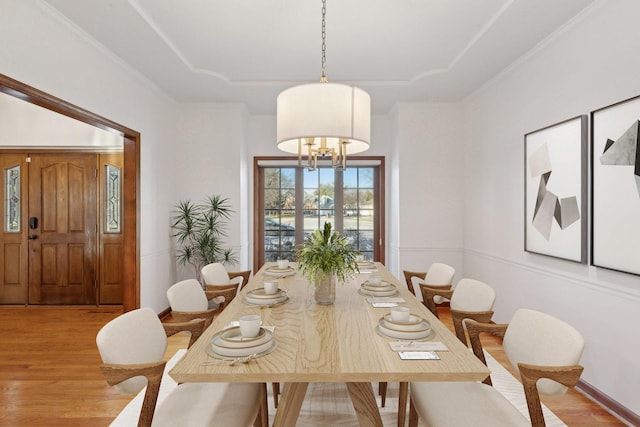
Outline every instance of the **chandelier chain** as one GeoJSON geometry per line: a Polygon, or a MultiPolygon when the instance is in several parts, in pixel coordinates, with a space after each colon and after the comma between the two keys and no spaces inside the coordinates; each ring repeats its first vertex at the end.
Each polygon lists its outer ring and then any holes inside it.
{"type": "Polygon", "coordinates": [[[322,0],[322,24],[321,28],[322,44],[322,57],[321,59],[322,63],[322,67],[321,82],[327,82],[326,73],[326,26],[325,22],[326,8],[326,0],[322,0]]]}

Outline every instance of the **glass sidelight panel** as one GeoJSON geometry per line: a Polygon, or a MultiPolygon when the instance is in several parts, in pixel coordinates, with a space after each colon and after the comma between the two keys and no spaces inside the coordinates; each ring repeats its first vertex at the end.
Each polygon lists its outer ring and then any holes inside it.
{"type": "Polygon", "coordinates": [[[14,233],[20,233],[20,218],[21,214],[20,207],[21,200],[20,187],[20,166],[18,165],[5,170],[5,232],[14,233]]]}
{"type": "Polygon", "coordinates": [[[106,165],[105,168],[105,222],[104,226],[107,233],[119,233],[121,229],[121,169],[110,165],[106,165]]]}

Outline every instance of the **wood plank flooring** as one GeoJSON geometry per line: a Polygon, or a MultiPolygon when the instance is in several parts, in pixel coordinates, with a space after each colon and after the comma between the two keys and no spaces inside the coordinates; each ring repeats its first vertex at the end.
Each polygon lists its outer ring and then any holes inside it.
{"type": "MultiPolygon", "coordinates": [[[[95,343],[95,337],[101,326],[123,312],[120,306],[94,307],[43,307],[39,306],[21,307],[1,306],[0,311],[0,324],[3,332],[0,341],[0,418],[0,426],[107,426],[133,397],[120,395],[107,385],[99,369],[101,361],[95,343]]],[[[545,404],[569,426],[621,426],[625,425],[579,392],[571,391],[565,397],[544,400],[545,404]]],[[[485,349],[513,373],[504,356],[498,340],[487,339],[485,349]]],[[[168,358],[178,349],[186,347],[187,337],[182,334],[169,339],[168,358]]],[[[444,323],[451,327],[449,313],[444,309],[441,316],[444,323]]]]}

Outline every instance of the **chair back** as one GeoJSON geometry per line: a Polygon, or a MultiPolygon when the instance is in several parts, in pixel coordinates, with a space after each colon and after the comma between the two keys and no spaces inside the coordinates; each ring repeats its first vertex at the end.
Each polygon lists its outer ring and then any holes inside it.
{"type": "Polygon", "coordinates": [[[424,282],[429,285],[436,286],[451,285],[455,272],[454,268],[446,264],[440,263],[433,263],[429,268],[425,277],[424,282]]]}
{"type": "Polygon", "coordinates": [[[450,306],[451,310],[456,310],[474,312],[492,311],[496,297],[495,290],[485,283],[477,280],[467,278],[463,278],[458,283],[454,289],[453,295],[450,300],[450,306]]]}
{"type": "MultiPolygon", "coordinates": [[[[529,309],[518,309],[514,315],[508,326],[503,341],[503,346],[505,353],[516,370],[519,362],[536,365],[559,366],[578,365],[584,348],[584,340],[581,334],[570,325],[550,315],[529,309]]],[[[563,394],[567,388],[557,382],[547,379],[540,379],[537,383],[538,392],[548,395],[556,395],[563,394]]]]}
{"type": "Polygon", "coordinates": [[[203,279],[205,284],[210,285],[227,285],[232,283],[228,273],[225,268],[221,263],[211,263],[201,268],[201,275],[203,279]]]}
{"type": "MultiPolygon", "coordinates": [[[[127,312],[110,321],[100,329],[96,337],[96,343],[103,362],[107,364],[137,364],[158,362],[163,359],[167,346],[167,340],[165,331],[156,313],[148,307],[127,312]]],[[[147,378],[140,376],[126,380],[115,386],[118,392],[124,394],[131,394],[139,392],[147,383],[147,378]]]]}
{"type": "Polygon", "coordinates": [[[205,293],[199,281],[195,279],[188,279],[179,282],[171,286],[167,291],[167,295],[172,311],[187,312],[200,311],[204,311],[208,309],[208,301],[205,293]]]}

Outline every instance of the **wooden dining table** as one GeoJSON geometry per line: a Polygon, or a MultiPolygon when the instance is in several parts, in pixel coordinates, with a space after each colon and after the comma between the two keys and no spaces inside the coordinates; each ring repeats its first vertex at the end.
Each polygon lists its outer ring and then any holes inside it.
{"type": "MultiPolygon", "coordinates": [[[[278,382],[284,384],[281,398],[274,419],[273,426],[295,426],[309,382],[341,382],[346,384],[360,425],[383,426],[373,387],[371,382],[401,382],[405,386],[410,381],[483,381],[489,374],[489,370],[403,285],[379,262],[374,265],[384,281],[395,284],[398,289],[397,298],[404,298],[401,304],[409,307],[412,313],[429,321],[433,330],[430,341],[443,343],[449,351],[438,351],[439,360],[401,360],[397,352],[393,351],[388,343],[399,340],[381,335],[376,328],[381,317],[389,313],[390,308],[374,308],[366,296],[359,293],[360,285],[370,277],[370,272],[358,274],[346,282],[336,284],[336,301],[331,305],[319,305],[315,303],[313,286],[299,272],[289,277],[277,277],[279,287],[287,292],[289,299],[286,303],[266,308],[248,304],[244,295],[253,289],[262,287],[263,281],[274,277],[265,277],[265,269],[275,264],[267,262],[254,276],[238,296],[230,303],[169,373],[177,383],[196,382],[244,382],[261,383],[278,382]],[[213,336],[244,314],[260,314],[264,325],[274,327],[275,350],[247,363],[230,364],[226,363],[202,364],[214,360],[207,352],[213,336]]],[[[399,402],[399,408],[406,408],[406,402],[399,402]]],[[[402,425],[405,411],[401,410],[402,425]]]]}

